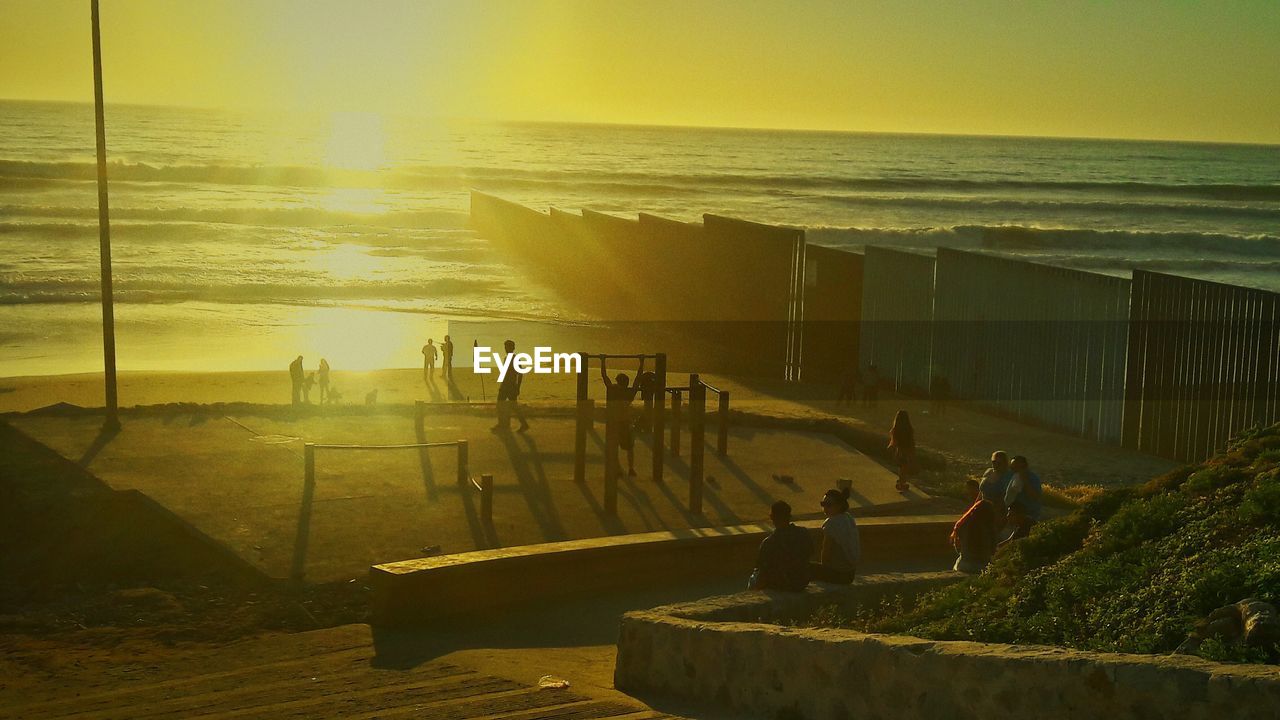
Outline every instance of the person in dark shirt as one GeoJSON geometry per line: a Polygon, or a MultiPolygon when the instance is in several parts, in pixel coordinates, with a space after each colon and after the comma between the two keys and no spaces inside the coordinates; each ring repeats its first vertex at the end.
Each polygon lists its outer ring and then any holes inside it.
{"type": "MultiPolygon", "coordinates": [[[[637,384],[632,384],[626,373],[618,373],[615,379],[609,379],[606,367],[606,359],[601,357],[601,374],[606,387],[606,420],[618,440],[618,449],[627,451],[629,476],[635,476],[634,463],[634,441],[630,416],[631,405],[640,389],[637,384]]],[[[615,455],[605,459],[620,468],[619,458],[615,455]]],[[[643,374],[643,358],[638,373],[643,374]]]]}
{"type": "Polygon", "coordinates": [[[809,583],[809,558],[813,551],[812,541],[807,530],[791,523],[792,508],[787,502],[779,500],[771,506],[770,519],[776,529],[763,540],[758,552],[755,571],[749,584],[749,589],[758,590],[772,589],[799,592],[809,583]]]}
{"type": "Polygon", "coordinates": [[[300,354],[289,366],[289,370],[292,384],[292,404],[297,407],[303,402],[301,397],[305,375],[303,368],[303,358],[300,354]]]}
{"type": "MultiPolygon", "coordinates": [[[[509,433],[511,418],[513,414],[520,422],[517,432],[524,433],[529,429],[529,425],[519,404],[518,400],[522,387],[523,375],[517,370],[512,362],[498,388],[497,407],[498,423],[490,429],[495,432],[509,433]]],[[[504,343],[504,349],[509,357],[515,352],[515,342],[507,339],[504,343]]]]}
{"type": "Polygon", "coordinates": [[[452,366],[454,355],[454,345],[449,335],[445,335],[443,343],[441,347],[442,355],[442,362],[441,377],[451,380],[452,376],[452,366]]]}

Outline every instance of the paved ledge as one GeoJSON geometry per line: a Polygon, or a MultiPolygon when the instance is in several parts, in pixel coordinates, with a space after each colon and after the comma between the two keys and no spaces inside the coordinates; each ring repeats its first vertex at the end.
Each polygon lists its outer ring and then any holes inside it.
{"type": "Polygon", "coordinates": [[[788,627],[773,623],[801,619],[822,605],[835,604],[848,608],[892,594],[910,594],[949,580],[950,572],[897,576],[870,576],[839,590],[811,587],[804,593],[745,593],[626,614],[622,620],[614,685],[631,694],[678,698],[756,717],[787,718],[891,718],[898,720],[937,718],[1033,717],[1047,720],[1106,717],[1121,718],[1274,718],[1280,705],[1280,671],[1273,666],[1222,664],[1184,656],[1156,656],[1086,652],[1061,648],[926,640],[907,636],[871,635],[848,630],[788,627]]]}
{"type": "MultiPolygon", "coordinates": [[[[756,549],[768,530],[764,523],[614,536],[486,550],[376,565],[370,569],[374,622],[385,626],[420,623],[454,615],[487,611],[548,600],[578,593],[652,586],[659,583],[738,574],[745,579],[754,563],[756,549]]],[[[865,564],[900,563],[945,560],[953,555],[947,539],[955,519],[951,514],[860,518],[859,523],[865,564]]],[[[812,520],[798,523],[816,533],[822,521],[812,520]]]]}

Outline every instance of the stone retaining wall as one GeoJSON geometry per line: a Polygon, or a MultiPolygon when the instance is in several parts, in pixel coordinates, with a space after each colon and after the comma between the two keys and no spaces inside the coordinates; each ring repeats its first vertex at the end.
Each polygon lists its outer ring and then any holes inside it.
{"type": "Polygon", "coordinates": [[[850,607],[894,593],[909,594],[948,580],[948,573],[869,577],[842,591],[811,589],[804,594],[746,593],[627,614],[623,617],[614,684],[625,692],[680,697],[765,718],[877,718],[910,719],[1024,717],[1039,720],[1094,718],[1272,719],[1280,716],[1280,672],[1275,667],[1221,664],[1183,656],[1152,656],[1085,652],[1058,648],[925,640],[904,636],[873,635],[843,630],[782,627],[772,622],[803,618],[826,603],[850,607]]]}

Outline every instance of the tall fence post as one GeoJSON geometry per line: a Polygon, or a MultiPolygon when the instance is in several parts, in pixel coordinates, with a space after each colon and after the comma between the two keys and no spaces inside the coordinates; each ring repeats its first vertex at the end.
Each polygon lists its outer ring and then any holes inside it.
{"type": "Polygon", "coordinates": [[[481,494],[480,511],[481,519],[483,523],[491,525],[492,523],[493,501],[494,487],[492,475],[481,475],[479,490],[481,494]]]}
{"type": "Polygon", "coordinates": [[[459,440],[457,446],[457,481],[459,485],[465,484],[469,478],[469,455],[468,442],[465,440],[459,440]]]}
{"type": "Polygon", "coordinates": [[[653,391],[652,447],[653,481],[658,482],[663,481],[664,469],[664,451],[663,447],[665,418],[667,357],[665,353],[657,353],[655,360],[655,387],[653,391]]]}
{"type": "Polygon", "coordinates": [[[697,515],[702,513],[704,461],[705,400],[706,389],[697,374],[691,374],[689,382],[689,419],[691,452],[690,457],[689,511],[697,515]]]}
{"type": "Polygon", "coordinates": [[[589,380],[588,376],[590,356],[586,353],[578,353],[580,361],[576,393],[577,404],[576,413],[575,436],[574,479],[578,483],[584,483],[586,472],[586,455],[587,435],[594,418],[594,402],[588,398],[589,388],[589,380]]]}
{"type": "MultiPolygon", "coordinates": [[[[613,516],[617,514],[617,489],[619,465],[619,439],[617,433],[616,424],[612,419],[607,417],[606,422],[604,463],[605,467],[604,492],[604,510],[608,515],[613,516]]],[[[614,411],[606,407],[606,414],[614,411]]]]}
{"type": "Polygon", "coordinates": [[[672,402],[670,436],[670,449],[672,457],[679,457],[680,453],[681,416],[682,394],[679,390],[672,393],[672,402]]]}
{"type": "Polygon", "coordinates": [[[718,400],[718,417],[719,421],[717,445],[717,453],[720,457],[727,455],[729,420],[729,405],[730,397],[728,391],[723,390],[719,393],[718,400]]]}
{"type": "Polygon", "coordinates": [[[290,577],[292,583],[296,586],[300,586],[303,581],[309,534],[310,513],[313,500],[315,485],[315,447],[313,443],[305,443],[304,448],[304,485],[294,546],[294,551],[290,577]]]}

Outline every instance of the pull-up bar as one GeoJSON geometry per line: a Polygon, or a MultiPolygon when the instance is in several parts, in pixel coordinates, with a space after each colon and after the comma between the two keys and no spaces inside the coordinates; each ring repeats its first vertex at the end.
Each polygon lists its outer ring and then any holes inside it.
{"type": "MultiPolygon", "coordinates": [[[[662,481],[664,465],[664,443],[666,392],[666,354],[616,354],[579,352],[578,355],[588,362],[582,362],[577,379],[577,413],[575,437],[575,458],[574,477],[576,482],[586,482],[586,455],[587,435],[594,420],[595,402],[589,398],[590,378],[588,371],[589,360],[594,357],[603,360],[613,359],[654,360],[653,374],[651,426],[652,432],[652,476],[655,481],[662,481]]],[[[604,508],[607,513],[616,515],[617,489],[617,474],[616,459],[618,439],[610,433],[606,433],[604,508]]]]}

